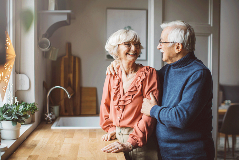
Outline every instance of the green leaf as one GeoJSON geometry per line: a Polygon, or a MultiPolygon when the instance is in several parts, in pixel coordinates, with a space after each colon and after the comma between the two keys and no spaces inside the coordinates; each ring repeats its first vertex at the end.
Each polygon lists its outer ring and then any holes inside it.
{"type": "Polygon", "coordinates": [[[3,113],[2,110],[3,112],[3,107],[0,107],[0,115],[4,114],[3,113]]]}
{"type": "Polygon", "coordinates": [[[3,121],[13,121],[16,125],[17,121],[19,123],[24,123],[26,119],[30,117],[31,116],[26,113],[29,111],[32,113],[36,113],[34,112],[38,110],[37,105],[36,103],[30,103],[22,102],[17,105],[15,104],[4,104],[3,107],[0,107],[0,120],[3,121]]]}
{"type": "Polygon", "coordinates": [[[17,122],[16,121],[12,121],[12,125],[15,126],[17,125],[17,122]]]}
{"type": "Polygon", "coordinates": [[[25,9],[27,10],[23,10],[20,14],[21,21],[24,23],[22,23],[25,30],[26,31],[28,31],[33,23],[34,16],[32,11],[29,9],[25,9]]]}
{"type": "Polygon", "coordinates": [[[25,119],[27,119],[31,116],[29,115],[24,115],[23,118],[25,119]]]}

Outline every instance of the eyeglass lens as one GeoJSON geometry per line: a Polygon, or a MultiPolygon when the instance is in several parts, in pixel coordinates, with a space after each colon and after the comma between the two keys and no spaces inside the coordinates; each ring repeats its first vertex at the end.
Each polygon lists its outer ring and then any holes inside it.
{"type": "Polygon", "coordinates": [[[134,44],[129,42],[125,42],[124,45],[128,48],[129,48],[133,45],[136,47],[134,48],[138,48],[136,49],[140,48],[140,45],[142,44],[138,43],[134,43],[134,44]]]}

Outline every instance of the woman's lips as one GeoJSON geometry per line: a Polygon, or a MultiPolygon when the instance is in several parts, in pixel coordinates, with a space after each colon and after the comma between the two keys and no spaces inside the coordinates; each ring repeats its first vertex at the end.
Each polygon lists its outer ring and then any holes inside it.
{"type": "Polygon", "coordinates": [[[134,56],[137,54],[135,53],[127,53],[127,55],[134,56]]]}

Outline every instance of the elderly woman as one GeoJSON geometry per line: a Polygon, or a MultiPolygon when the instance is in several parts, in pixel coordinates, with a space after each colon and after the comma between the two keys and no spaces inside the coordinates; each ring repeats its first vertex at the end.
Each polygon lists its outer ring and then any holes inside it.
{"type": "MultiPolygon", "coordinates": [[[[150,94],[155,96],[158,101],[159,94],[159,84],[156,70],[148,66],[143,66],[135,63],[143,47],[141,46],[140,39],[136,32],[132,30],[121,29],[111,35],[106,43],[105,48],[112,56],[120,62],[120,67],[116,75],[107,75],[104,83],[102,99],[100,109],[100,126],[108,133],[102,136],[102,140],[105,141],[114,140],[116,137],[119,141],[110,144],[103,148],[102,151],[114,153],[119,152],[129,152],[136,148],[140,147],[144,155],[146,155],[145,150],[148,153],[152,154],[152,150],[147,147],[146,144],[150,137],[154,130],[156,122],[155,119],[141,113],[143,98],[150,98],[150,94]]],[[[147,144],[147,145],[154,146],[153,149],[155,151],[157,150],[157,144],[147,144]]],[[[156,143],[156,140],[151,140],[151,143],[156,143]]],[[[157,152],[155,152],[157,157],[157,152]]]]}

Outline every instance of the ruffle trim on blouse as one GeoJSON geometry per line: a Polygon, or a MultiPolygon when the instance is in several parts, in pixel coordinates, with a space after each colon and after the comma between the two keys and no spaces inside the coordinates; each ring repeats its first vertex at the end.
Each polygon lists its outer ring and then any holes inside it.
{"type": "MultiPolygon", "coordinates": [[[[113,103],[116,109],[120,106],[126,105],[130,104],[133,100],[136,93],[140,91],[143,84],[143,81],[146,77],[150,69],[150,67],[149,66],[145,66],[138,71],[141,73],[136,74],[137,78],[134,82],[134,85],[129,88],[129,90],[123,95],[121,95],[120,91],[120,87],[121,79],[118,74],[114,76],[116,77],[115,78],[113,90],[114,90],[113,103]]],[[[120,71],[117,73],[121,73],[121,71],[120,71]]]]}

